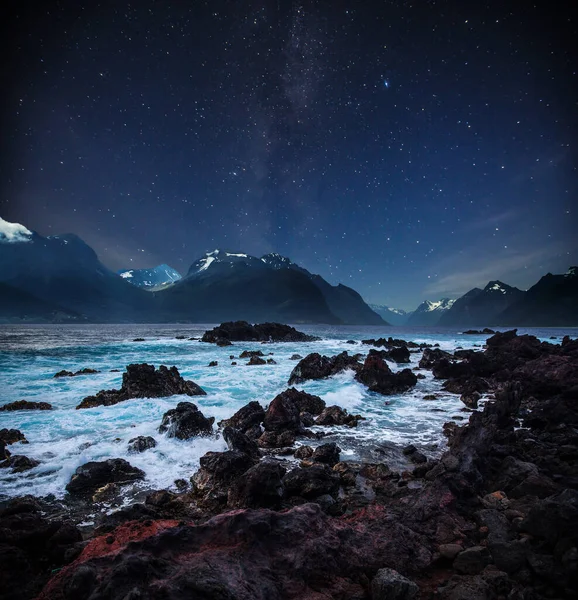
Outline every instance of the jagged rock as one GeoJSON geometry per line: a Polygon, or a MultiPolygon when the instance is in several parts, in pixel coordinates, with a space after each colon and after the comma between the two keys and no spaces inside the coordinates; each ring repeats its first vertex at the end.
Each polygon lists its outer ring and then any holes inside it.
{"type": "Polygon", "coordinates": [[[283,482],[287,496],[298,496],[307,499],[312,499],[325,494],[335,495],[338,491],[340,479],[338,474],[332,471],[327,465],[321,464],[316,464],[305,469],[298,467],[287,473],[283,478],[283,482]]]}
{"type": "Polygon", "coordinates": [[[305,445],[298,447],[294,454],[294,457],[300,459],[306,459],[310,458],[313,454],[314,450],[311,446],[305,445]]]}
{"type": "Polygon", "coordinates": [[[274,359],[270,358],[266,360],[266,362],[267,364],[276,365],[277,363],[274,359]]]}
{"type": "Polygon", "coordinates": [[[301,360],[303,357],[301,355],[297,354],[293,354],[290,358],[290,360],[301,360]]]}
{"type": "Polygon", "coordinates": [[[244,321],[237,321],[224,323],[210,330],[205,332],[201,339],[204,342],[214,343],[219,339],[225,339],[231,341],[265,341],[288,342],[300,342],[313,341],[319,339],[313,336],[310,336],[298,331],[294,328],[289,326],[277,323],[265,323],[252,325],[244,321]]]}
{"type": "Polygon", "coordinates": [[[218,361],[210,361],[208,365],[210,367],[214,367],[218,366],[218,361]]]}
{"type": "Polygon", "coordinates": [[[249,366],[254,365],[252,366],[259,365],[263,365],[267,364],[267,361],[257,356],[252,356],[247,364],[249,366]]]}
{"type": "Polygon", "coordinates": [[[0,406],[0,411],[8,411],[31,410],[52,410],[52,404],[45,402],[34,402],[23,400],[17,401],[0,406]]]}
{"type": "Polygon", "coordinates": [[[191,381],[184,380],[175,366],[168,368],[162,364],[157,370],[153,365],[145,364],[132,364],[127,366],[126,371],[123,375],[121,390],[101,390],[94,396],[87,397],[78,405],[76,409],[88,408],[99,406],[109,406],[133,398],[153,398],[168,397],[174,395],[186,395],[191,396],[206,395],[205,391],[195,383],[191,381]]]}
{"type": "Polygon", "coordinates": [[[103,461],[95,462],[89,462],[77,468],[66,488],[69,493],[75,495],[92,495],[99,488],[109,483],[114,483],[125,484],[139,480],[144,479],[145,473],[141,470],[131,465],[126,460],[118,458],[114,458],[103,461]]]}
{"type": "Polygon", "coordinates": [[[486,547],[475,546],[469,548],[458,554],[453,563],[453,568],[461,574],[475,575],[481,572],[490,561],[490,555],[486,547]]]}
{"type": "Polygon", "coordinates": [[[217,338],[215,342],[215,344],[219,347],[223,347],[230,346],[233,344],[232,343],[229,339],[223,338],[217,338]]]}
{"type": "Polygon", "coordinates": [[[315,421],[315,425],[330,426],[341,426],[356,427],[359,421],[365,419],[360,415],[350,415],[347,410],[335,405],[324,409],[315,421]]]}
{"type": "Polygon", "coordinates": [[[381,568],[371,582],[371,588],[372,600],[413,600],[418,597],[419,589],[417,584],[403,576],[398,572],[390,568],[381,568]]]}
{"type": "Polygon", "coordinates": [[[153,437],[149,436],[140,436],[130,439],[129,442],[128,453],[140,453],[152,448],[156,447],[157,443],[153,437]]]}
{"type": "Polygon", "coordinates": [[[422,357],[418,363],[420,368],[431,369],[435,365],[442,359],[451,359],[451,354],[447,352],[437,348],[433,349],[426,348],[423,353],[422,357]]]}
{"type": "Polygon", "coordinates": [[[300,393],[296,390],[290,389],[276,396],[267,408],[263,422],[264,430],[270,432],[276,432],[289,431],[296,432],[301,429],[301,423],[299,415],[300,411],[295,401],[296,396],[300,393]]]}
{"type": "Polygon", "coordinates": [[[278,462],[265,459],[247,470],[244,474],[235,481],[228,492],[228,506],[232,508],[271,508],[276,509],[280,508],[284,493],[284,487],[282,479],[287,470],[278,462]]]}
{"type": "Polygon", "coordinates": [[[288,382],[289,385],[297,384],[307,380],[323,379],[341,372],[350,368],[354,370],[360,369],[361,365],[356,356],[351,356],[345,351],[333,357],[322,356],[318,353],[311,353],[304,358],[295,366],[290,375],[288,382]]]}
{"type": "Polygon", "coordinates": [[[410,354],[409,350],[406,345],[399,347],[394,347],[390,350],[380,350],[370,349],[368,356],[377,356],[385,360],[389,360],[398,363],[410,363],[410,354]]]}
{"type": "Polygon", "coordinates": [[[250,456],[257,457],[259,456],[259,448],[257,443],[239,430],[228,426],[223,429],[223,437],[226,442],[229,449],[242,452],[250,456]]]}
{"type": "Polygon", "coordinates": [[[9,455],[4,461],[0,463],[0,468],[11,468],[13,473],[20,473],[31,469],[39,465],[41,463],[39,461],[30,458],[23,455],[9,455]]]}
{"type": "Polygon", "coordinates": [[[361,369],[359,369],[355,376],[356,380],[368,386],[369,390],[385,395],[401,393],[409,390],[417,384],[417,378],[413,372],[409,369],[405,369],[397,373],[392,372],[386,362],[378,356],[370,355],[366,359],[361,369]]]}
{"type": "Polygon", "coordinates": [[[257,440],[258,445],[262,448],[283,448],[293,446],[296,437],[293,431],[286,430],[281,432],[271,431],[265,431],[257,440]]]}
{"type": "Polygon", "coordinates": [[[252,358],[253,357],[263,357],[264,353],[262,351],[258,350],[256,351],[243,351],[239,356],[240,359],[252,358]]]}
{"type": "Polygon", "coordinates": [[[0,430],[0,440],[4,441],[8,445],[20,442],[24,444],[28,444],[28,441],[24,435],[20,430],[14,429],[7,429],[5,428],[0,430]]]}
{"type": "Polygon", "coordinates": [[[326,464],[332,467],[339,462],[339,459],[341,450],[334,441],[330,443],[322,444],[316,448],[312,454],[311,459],[316,462],[326,464]]]}
{"type": "Polygon", "coordinates": [[[478,409],[478,403],[481,397],[480,393],[476,391],[468,394],[462,394],[460,400],[469,408],[474,409],[478,409]]]}
{"type": "Polygon", "coordinates": [[[54,378],[67,377],[72,377],[81,375],[92,374],[96,374],[101,372],[91,368],[84,368],[78,371],[74,372],[63,370],[58,372],[53,376],[54,378]]]}
{"type": "Polygon", "coordinates": [[[194,403],[186,402],[179,402],[175,408],[168,411],[164,414],[159,429],[159,433],[167,433],[168,437],[173,437],[179,439],[184,440],[197,436],[207,436],[212,434],[212,426],[214,422],[214,417],[206,418],[194,403]]]}
{"type": "MultiPolygon", "coordinates": [[[[244,433],[255,427],[258,429],[265,417],[265,409],[256,401],[252,401],[240,409],[230,418],[219,422],[218,425],[223,428],[229,426],[239,430],[244,433]]],[[[259,429],[259,435],[262,433],[259,429]]]]}

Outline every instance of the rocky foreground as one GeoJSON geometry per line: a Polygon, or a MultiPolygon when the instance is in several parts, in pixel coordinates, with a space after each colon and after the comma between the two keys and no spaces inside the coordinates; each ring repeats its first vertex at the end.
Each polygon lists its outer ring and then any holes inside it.
{"type": "MultiPolygon", "coordinates": [[[[336,443],[294,446],[295,439],[322,438],[324,425],[354,427],[361,417],[324,404],[322,399],[291,388],[276,397],[266,408],[254,401],[218,426],[230,449],[202,456],[200,468],[178,494],[163,489],[149,494],[144,503],[125,508],[105,518],[87,540],[67,519],[47,519],[35,498],[14,499],[0,515],[0,588],[3,598],[146,600],[158,599],[289,600],[353,599],[530,600],[575,598],[578,587],[578,342],[565,338],[561,344],[550,344],[512,331],[491,336],[484,352],[458,351],[453,355],[435,348],[424,348],[419,368],[429,369],[472,410],[468,425],[447,424],[448,450],[437,460],[429,460],[412,446],[404,450],[415,465],[412,471],[394,472],[385,464],[342,463],[336,443]],[[291,453],[300,463],[284,461],[282,455],[291,453]],[[483,401],[483,410],[473,410],[483,401]]],[[[358,357],[309,355],[294,368],[293,381],[329,376],[343,368],[354,369],[358,380],[381,394],[394,393],[415,384],[412,371],[392,373],[375,351],[362,362],[358,357]]],[[[105,486],[136,481],[144,475],[121,458],[82,466],[71,480],[69,493],[88,503],[105,486]]],[[[187,401],[165,415],[159,429],[174,435],[211,435],[214,423],[187,401]]],[[[134,369],[159,382],[195,392],[186,382],[142,369],[134,369]]],[[[385,353],[402,346],[400,340],[382,341],[385,353]]],[[[151,439],[134,440],[135,451],[146,451],[151,439]]],[[[119,393],[123,399],[132,384],[128,375],[119,393]]],[[[403,352],[396,352],[398,362],[404,362],[403,352]]]]}

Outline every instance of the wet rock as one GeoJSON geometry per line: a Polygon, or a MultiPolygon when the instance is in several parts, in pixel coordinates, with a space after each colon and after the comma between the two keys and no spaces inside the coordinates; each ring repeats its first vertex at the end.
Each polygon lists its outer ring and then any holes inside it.
{"type": "Polygon", "coordinates": [[[253,457],[259,457],[259,448],[257,443],[239,430],[228,426],[223,429],[223,437],[227,444],[229,450],[239,451],[253,457]]]}
{"type": "Polygon", "coordinates": [[[308,380],[324,379],[348,369],[358,370],[361,366],[356,356],[351,356],[345,351],[333,357],[324,356],[317,353],[311,353],[304,358],[295,366],[290,375],[288,382],[289,385],[298,384],[308,380]]]}
{"type": "Polygon", "coordinates": [[[293,446],[296,438],[295,432],[286,430],[281,432],[271,431],[266,431],[256,440],[260,448],[283,448],[293,446]]]}
{"type": "Polygon", "coordinates": [[[290,360],[301,360],[303,357],[299,354],[293,354],[290,358],[290,360]]]}
{"type": "Polygon", "coordinates": [[[218,366],[218,361],[210,361],[208,365],[210,367],[214,367],[218,366]]]}
{"type": "Polygon", "coordinates": [[[422,357],[418,363],[420,368],[425,368],[430,369],[439,362],[444,359],[448,361],[451,357],[451,354],[445,351],[435,348],[437,349],[425,349],[423,353],[422,357]]]}
{"type": "Polygon", "coordinates": [[[159,429],[159,433],[167,433],[168,437],[173,437],[179,439],[184,440],[197,436],[207,436],[212,434],[212,426],[214,422],[214,417],[206,418],[194,403],[186,402],[179,402],[175,408],[168,411],[164,414],[159,429]]]}
{"type": "Polygon", "coordinates": [[[313,341],[319,338],[305,334],[289,326],[277,323],[265,323],[252,325],[245,321],[238,321],[234,322],[227,322],[205,332],[201,339],[204,342],[214,343],[218,339],[226,339],[230,341],[265,341],[288,342],[300,342],[313,341]]]}
{"type": "Polygon", "coordinates": [[[39,461],[30,458],[23,455],[10,455],[2,462],[0,462],[0,468],[11,468],[13,473],[20,473],[31,469],[39,465],[41,463],[39,461]]]}
{"type": "Polygon", "coordinates": [[[263,365],[267,364],[267,361],[257,356],[252,356],[247,364],[249,366],[254,365],[252,366],[259,365],[263,365]]]}
{"type": "Polygon", "coordinates": [[[294,454],[294,457],[298,459],[306,459],[310,458],[313,454],[314,450],[311,446],[305,445],[298,447],[294,454]]]}
{"type": "Polygon", "coordinates": [[[296,432],[301,429],[300,412],[295,400],[299,393],[297,390],[291,389],[281,393],[275,397],[268,407],[264,417],[263,424],[265,431],[275,432],[290,431],[296,432]]]}
{"type": "Polygon", "coordinates": [[[270,358],[266,360],[267,364],[276,365],[277,363],[274,359],[270,358]]]}
{"type": "Polygon", "coordinates": [[[46,402],[35,402],[23,400],[17,401],[0,406],[0,411],[8,411],[31,410],[52,410],[52,405],[46,402]]]}
{"type": "Polygon", "coordinates": [[[469,394],[462,394],[460,400],[469,408],[474,409],[478,409],[478,403],[481,397],[480,393],[476,391],[469,394]]]}
{"type": "Polygon", "coordinates": [[[218,423],[219,426],[223,428],[229,426],[239,430],[244,433],[255,427],[259,430],[259,436],[261,432],[259,428],[265,417],[265,409],[256,401],[252,401],[237,411],[233,416],[218,423]]]}
{"type": "Polygon", "coordinates": [[[419,589],[417,584],[403,576],[398,572],[390,568],[381,568],[371,582],[371,588],[372,600],[413,600],[418,597],[419,589]]]}
{"type": "Polygon", "coordinates": [[[328,426],[341,426],[356,427],[359,421],[365,419],[360,415],[355,415],[349,414],[347,410],[335,405],[324,409],[315,421],[315,425],[328,426]]]}
{"type": "Polygon", "coordinates": [[[144,342],[145,340],[145,338],[135,338],[134,337],[133,342],[144,342]]]}
{"type": "Polygon", "coordinates": [[[205,391],[195,383],[191,381],[184,380],[175,366],[168,368],[162,364],[157,370],[152,364],[128,364],[122,380],[121,390],[101,390],[94,396],[87,397],[78,405],[76,409],[89,408],[97,406],[109,406],[133,398],[155,398],[168,397],[174,395],[186,395],[191,396],[206,395],[205,391]]]}
{"type": "Polygon", "coordinates": [[[474,575],[480,573],[490,561],[490,554],[486,548],[479,546],[475,546],[467,549],[460,553],[455,559],[453,563],[453,568],[458,572],[463,574],[474,575]]]}
{"type": "Polygon", "coordinates": [[[264,353],[262,351],[258,350],[256,351],[243,351],[239,356],[240,359],[252,358],[253,357],[263,357],[264,353]]]}
{"type": "Polygon", "coordinates": [[[128,453],[140,453],[157,446],[157,442],[153,437],[149,436],[139,436],[129,440],[128,453]]]}
{"type": "Polygon", "coordinates": [[[6,448],[6,443],[0,437],[0,461],[3,461],[9,458],[11,454],[6,448]]]}
{"type": "Polygon", "coordinates": [[[225,347],[230,346],[233,344],[232,343],[229,339],[223,338],[217,338],[215,342],[214,343],[219,347],[225,347]]]}
{"type": "Polygon", "coordinates": [[[243,475],[234,482],[228,493],[228,506],[232,508],[269,508],[276,509],[280,508],[285,491],[282,479],[287,470],[278,462],[265,459],[247,470],[243,475]]]}
{"type": "Polygon", "coordinates": [[[379,357],[369,355],[362,366],[355,375],[356,380],[366,385],[370,390],[384,395],[388,395],[402,393],[409,390],[417,384],[417,378],[413,372],[409,369],[405,369],[397,373],[392,372],[386,362],[379,357]]]}
{"type": "Polygon", "coordinates": [[[62,370],[58,372],[53,376],[54,378],[67,377],[73,377],[83,375],[101,373],[98,370],[90,368],[84,368],[73,373],[72,371],[62,370]]]}
{"type": "Polygon", "coordinates": [[[318,446],[311,455],[313,461],[326,464],[332,467],[338,463],[341,450],[334,441],[318,446]]]}
{"type": "Polygon", "coordinates": [[[380,350],[370,349],[368,356],[377,356],[385,360],[389,360],[398,363],[410,363],[410,354],[409,350],[405,345],[400,347],[395,347],[390,350],[380,350]]]}
{"type": "Polygon", "coordinates": [[[305,469],[298,467],[287,473],[283,478],[283,482],[287,496],[298,496],[307,499],[312,499],[325,494],[335,495],[338,491],[340,479],[338,474],[332,471],[327,465],[321,464],[316,464],[305,469]]]}
{"type": "Polygon", "coordinates": [[[0,440],[4,441],[8,445],[20,442],[24,444],[28,444],[28,441],[24,435],[20,430],[16,429],[7,429],[5,428],[0,430],[0,440]]]}
{"type": "Polygon", "coordinates": [[[461,332],[464,334],[469,335],[494,334],[497,332],[493,330],[488,328],[484,328],[483,330],[468,330],[461,332]]]}
{"type": "Polygon", "coordinates": [[[145,473],[139,469],[131,465],[126,460],[118,458],[114,458],[103,461],[95,462],[89,462],[77,468],[66,488],[69,493],[75,495],[92,495],[99,488],[109,483],[114,483],[125,484],[144,479],[145,473]]]}

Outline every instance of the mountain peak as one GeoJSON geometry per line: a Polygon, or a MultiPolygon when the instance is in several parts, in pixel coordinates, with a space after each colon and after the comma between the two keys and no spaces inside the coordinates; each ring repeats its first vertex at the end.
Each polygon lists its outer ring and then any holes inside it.
{"type": "Polygon", "coordinates": [[[0,242],[6,243],[30,242],[33,235],[33,232],[29,230],[22,224],[9,222],[0,217],[0,242]]]}
{"type": "Polygon", "coordinates": [[[571,266],[568,270],[564,275],[566,278],[577,277],[578,277],[578,267],[576,266],[571,266]]]}

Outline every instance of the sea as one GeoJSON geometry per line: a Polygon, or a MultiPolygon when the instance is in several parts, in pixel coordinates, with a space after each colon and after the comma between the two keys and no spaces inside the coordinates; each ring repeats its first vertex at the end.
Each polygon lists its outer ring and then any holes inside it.
{"type": "MultiPolygon", "coordinates": [[[[198,469],[200,457],[209,451],[223,451],[227,447],[220,434],[184,441],[168,438],[157,431],[164,413],[182,401],[193,401],[206,416],[214,416],[216,422],[229,417],[248,402],[256,400],[264,406],[287,387],[288,378],[297,361],[291,355],[318,352],[329,356],[344,351],[366,353],[370,347],[359,342],[364,339],[390,336],[420,343],[438,344],[444,350],[482,348],[488,335],[465,335],[460,329],[425,328],[329,326],[296,326],[299,330],[322,338],[318,341],[305,343],[266,343],[238,342],[223,348],[196,339],[214,324],[182,325],[4,325],[0,326],[0,406],[18,400],[49,402],[54,410],[0,412],[0,428],[16,428],[24,433],[29,443],[8,446],[12,454],[23,454],[40,462],[39,466],[17,475],[0,467],[0,500],[27,494],[58,499],[65,497],[65,487],[76,469],[84,463],[118,457],[145,471],[146,479],[138,484],[139,491],[174,487],[176,479],[188,479],[198,469]],[[126,365],[133,363],[176,366],[183,377],[199,384],[208,394],[196,397],[176,396],[158,399],[132,399],[113,406],[75,410],[82,399],[103,389],[119,388],[126,365]],[[155,437],[158,446],[141,454],[128,454],[128,441],[138,435],[155,437]],[[250,367],[247,360],[235,358],[244,350],[260,350],[277,363],[250,367]],[[85,368],[98,369],[99,374],[54,378],[54,374],[62,369],[76,371],[85,368]],[[217,360],[218,366],[207,366],[217,360]]],[[[319,396],[329,405],[338,405],[366,418],[356,429],[334,427],[323,440],[338,442],[342,460],[388,461],[401,453],[395,451],[412,443],[429,456],[439,455],[446,445],[441,426],[451,419],[461,425],[470,415],[458,396],[441,390],[442,382],[434,379],[430,371],[423,370],[424,377],[411,392],[386,397],[372,392],[354,380],[351,370],[324,380],[306,382],[294,387],[319,396]],[[427,395],[437,395],[435,400],[423,399],[427,395]]],[[[530,333],[544,340],[560,343],[563,335],[577,336],[578,329],[518,329],[518,334],[530,333]]],[[[389,364],[395,370],[416,367],[422,352],[411,354],[411,365],[389,364]]]]}

